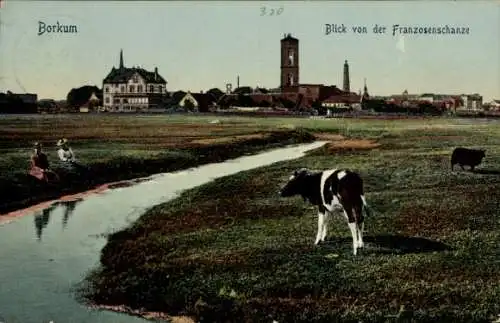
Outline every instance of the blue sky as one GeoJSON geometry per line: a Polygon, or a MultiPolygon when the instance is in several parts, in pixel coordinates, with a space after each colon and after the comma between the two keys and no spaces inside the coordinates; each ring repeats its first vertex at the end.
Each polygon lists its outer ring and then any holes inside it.
{"type": "Polygon", "coordinates": [[[370,94],[383,95],[402,93],[406,88],[411,93],[481,93],[486,101],[500,98],[500,3],[496,1],[372,1],[368,2],[314,1],[275,2],[215,1],[196,2],[82,1],[35,1],[4,0],[0,12],[0,91],[39,93],[39,98],[64,98],[71,88],[88,84],[102,86],[102,81],[113,65],[118,66],[119,52],[123,47],[125,66],[138,65],[152,71],[155,66],[168,82],[168,91],[183,90],[200,91],[215,87],[224,89],[227,82],[236,83],[236,75],[240,75],[240,85],[275,87],[279,85],[280,65],[280,40],[285,32],[300,39],[300,82],[342,86],[342,72],[344,60],[349,60],[352,90],[362,89],[365,76],[370,94]],[[392,36],[392,24],[415,26],[461,26],[470,28],[469,35],[418,35],[392,36]],[[59,23],[77,25],[77,34],[38,34],[39,21],[51,24],[59,23]],[[325,34],[326,23],[368,27],[369,34],[325,34]],[[269,9],[284,7],[280,16],[261,16],[262,5],[269,9]],[[370,32],[375,24],[388,26],[387,34],[377,35],[370,32]]]}

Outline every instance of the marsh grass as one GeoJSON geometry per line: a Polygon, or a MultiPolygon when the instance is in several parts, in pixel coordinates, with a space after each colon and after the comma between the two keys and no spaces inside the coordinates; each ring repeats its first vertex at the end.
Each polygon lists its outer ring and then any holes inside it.
{"type": "MultiPolygon", "coordinates": [[[[101,266],[89,274],[82,294],[85,299],[101,304],[119,304],[172,314],[187,313],[202,322],[326,322],[491,322],[500,311],[500,217],[500,177],[493,172],[500,169],[499,124],[477,125],[477,129],[466,126],[462,128],[452,127],[454,120],[429,121],[430,126],[402,121],[385,124],[379,121],[355,121],[349,126],[356,129],[351,138],[376,138],[381,147],[371,150],[334,151],[320,148],[302,159],[284,162],[222,178],[183,193],[179,198],[151,209],[130,227],[109,237],[101,255],[101,266]],[[356,257],[352,256],[350,234],[342,217],[333,218],[326,242],[319,247],[312,246],[317,224],[316,211],[298,198],[277,198],[277,191],[293,170],[300,167],[319,169],[344,166],[357,171],[364,177],[367,198],[376,213],[366,221],[365,246],[356,257]],[[449,158],[452,148],[458,145],[479,145],[488,149],[487,157],[476,173],[449,170],[449,158]]],[[[323,122],[311,121],[310,126],[314,131],[329,132],[345,135],[339,122],[333,121],[330,128],[323,122]]]]}

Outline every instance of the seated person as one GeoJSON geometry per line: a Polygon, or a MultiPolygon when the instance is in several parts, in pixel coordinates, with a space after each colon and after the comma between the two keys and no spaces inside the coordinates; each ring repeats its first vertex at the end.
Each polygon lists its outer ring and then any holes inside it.
{"type": "Polygon", "coordinates": [[[57,145],[59,148],[57,152],[60,160],[64,162],[70,162],[68,163],[76,162],[76,160],[74,154],[72,150],[69,146],[66,139],[62,138],[64,139],[60,139],[57,143],[57,145]]]}
{"type": "Polygon", "coordinates": [[[58,141],[57,145],[59,148],[57,152],[59,157],[61,166],[71,171],[88,171],[87,167],[81,164],[76,161],[75,155],[71,148],[69,147],[67,139],[63,138],[58,141]]]}
{"type": "Polygon", "coordinates": [[[51,179],[59,180],[58,175],[49,169],[49,164],[47,156],[42,152],[42,148],[41,144],[37,142],[34,146],[35,152],[31,157],[31,168],[29,174],[40,180],[46,181],[47,182],[51,179]]]}

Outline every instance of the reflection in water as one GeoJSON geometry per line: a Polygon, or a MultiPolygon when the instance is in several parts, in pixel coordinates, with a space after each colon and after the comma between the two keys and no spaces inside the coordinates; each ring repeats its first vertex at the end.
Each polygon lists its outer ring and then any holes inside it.
{"type": "MultiPolygon", "coordinates": [[[[276,150],[223,163],[206,165],[180,172],[155,175],[151,182],[116,190],[108,190],[103,196],[83,194],[85,200],[76,207],[77,203],[66,203],[68,213],[65,217],[65,204],[59,203],[45,211],[45,222],[43,211],[36,217],[35,223],[37,228],[38,236],[45,235],[45,241],[37,241],[33,238],[33,211],[7,225],[0,226],[1,265],[0,270],[0,314],[7,322],[26,323],[54,322],[103,323],[148,323],[148,321],[140,318],[91,309],[84,304],[79,303],[74,292],[74,284],[81,285],[83,276],[99,262],[101,251],[107,239],[101,236],[95,237],[94,233],[111,232],[129,225],[127,221],[134,221],[147,209],[176,197],[175,190],[183,191],[206,183],[213,179],[254,168],[272,164],[278,161],[301,157],[304,150],[319,148],[324,142],[276,150]],[[66,217],[68,224],[67,228],[62,229],[56,218],[66,217]],[[48,226],[49,223],[58,227],[54,230],[48,226]]],[[[75,198],[66,195],[65,200],[75,198]]]]}
{"type": "Polygon", "coordinates": [[[56,204],[52,204],[52,205],[45,209],[41,212],[37,212],[34,217],[34,221],[35,225],[36,233],[38,240],[41,240],[42,233],[44,228],[46,228],[48,224],[50,219],[50,215],[55,208],[56,208],[56,204]]]}
{"type": "Polygon", "coordinates": [[[43,233],[43,230],[47,227],[50,220],[51,213],[59,206],[63,206],[64,210],[62,222],[63,224],[63,228],[64,230],[67,226],[68,221],[75,209],[77,204],[83,200],[81,199],[77,200],[67,201],[60,201],[51,205],[47,208],[42,211],[35,214],[34,219],[35,226],[37,239],[40,241],[43,233]]]}
{"type": "Polygon", "coordinates": [[[83,200],[84,199],[79,199],[77,200],[73,200],[69,201],[59,202],[61,205],[65,206],[65,208],[62,222],[63,226],[63,228],[64,230],[67,226],[68,220],[70,216],[71,216],[75,209],[77,204],[83,200]]]}

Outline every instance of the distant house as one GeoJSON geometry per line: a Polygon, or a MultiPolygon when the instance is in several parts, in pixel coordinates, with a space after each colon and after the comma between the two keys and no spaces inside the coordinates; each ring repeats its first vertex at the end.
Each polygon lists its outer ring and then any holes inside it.
{"type": "Polygon", "coordinates": [[[87,113],[93,111],[94,111],[99,107],[100,103],[100,101],[98,97],[96,95],[93,91],[88,101],[79,107],[79,111],[83,113],[87,113]]]}
{"type": "Polygon", "coordinates": [[[270,91],[264,88],[257,87],[254,89],[254,93],[259,94],[268,94],[269,92],[270,91]]]}
{"type": "Polygon", "coordinates": [[[56,113],[57,111],[57,104],[55,100],[51,99],[42,99],[38,101],[38,112],[43,114],[48,113],[56,113]]]}
{"type": "Polygon", "coordinates": [[[496,111],[500,110],[500,100],[492,100],[489,104],[491,110],[498,110],[496,111]]]}
{"type": "Polygon", "coordinates": [[[179,100],[178,106],[192,111],[199,112],[208,112],[210,108],[214,106],[216,101],[212,95],[205,93],[192,93],[188,91],[180,101],[179,100]]]}
{"type": "Polygon", "coordinates": [[[3,106],[8,104],[9,102],[7,95],[4,93],[0,93],[0,107],[4,107],[3,106]]]}
{"type": "Polygon", "coordinates": [[[426,102],[433,103],[435,99],[435,95],[430,93],[426,93],[421,95],[419,95],[421,96],[417,99],[422,102],[426,102]]]}
{"type": "Polygon", "coordinates": [[[7,91],[7,93],[0,93],[0,113],[37,113],[37,95],[28,93],[22,94],[18,94],[7,91]]]}
{"type": "Polygon", "coordinates": [[[23,93],[25,94],[17,94],[17,95],[24,103],[31,104],[36,104],[38,99],[37,94],[27,93],[23,93]]]}
{"type": "Polygon", "coordinates": [[[361,105],[361,96],[357,94],[352,93],[348,95],[334,95],[322,101],[321,105],[325,108],[335,108],[348,109],[350,108],[359,109],[361,105]]]}
{"type": "Polygon", "coordinates": [[[399,106],[406,108],[410,108],[417,107],[420,105],[432,104],[433,106],[448,110],[455,109],[463,106],[463,101],[461,97],[456,95],[446,94],[425,93],[421,94],[409,94],[406,89],[402,94],[395,95],[391,95],[387,97],[379,97],[384,100],[386,104],[391,104],[399,106]]]}
{"type": "Polygon", "coordinates": [[[158,72],[156,67],[153,73],[139,67],[127,68],[123,66],[123,51],[120,54],[120,63],[119,68],[113,67],[103,81],[103,106],[106,111],[132,112],[139,111],[146,111],[149,109],[155,109],[162,106],[165,100],[167,93],[166,86],[167,82],[158,72]]]}
{"type": "Polygon", "coordinates": [[[83,111],[87,108],[91,109],[95,109],[102,104],[102,89],[94,85],[86,85],[76,88],[72,88],[68,93],[66,97],[66,104],[63,105],[59,104],[61,111],[70,112],[77,112],[81,110],[83,111]]]}

